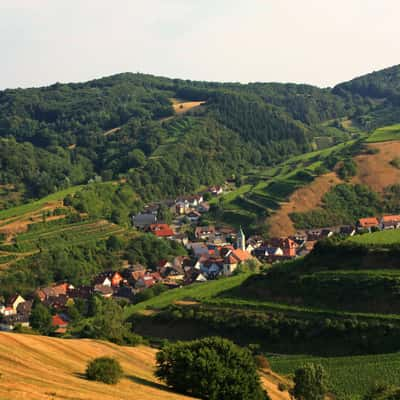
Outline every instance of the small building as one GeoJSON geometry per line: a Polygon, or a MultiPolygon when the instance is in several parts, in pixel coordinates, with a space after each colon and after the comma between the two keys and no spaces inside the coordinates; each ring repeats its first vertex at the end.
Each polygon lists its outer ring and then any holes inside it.
{"type": "Polygon", "coordinates": [[[380,228],[384,230],[391,229],[399,229],[400,227],[400,215],[386,215],[382,217],[380,221],[380,228]]]}
{"type": "Polygon", "coordinates": [[[149,227],[150,225],[158,223],[157,222],[157,214],[151,213],[140,213],[137,215],[132,217],[132,225],[138,229],[145,229],[149,227]]]}
{"type": "Polygon", "coordinates": [[[167,238],[171,239],[174,237],[174,233],[171,227],[167,224],[153,224],[149,226],[149,231],[156,236],[160,238],[167,238]]]}
{"type": "Polygon", "coordinates": [[[67,330],[69,323],[66,318],[66,317],[60,314],[57,314],[52,317],[52,325],[55,334],[65,334],[67,330]]]}
{"type": "Polygon", "coordinates": [[[211,226],[199,226],[195,228],[195,230],[194,234],[196,239],[204,240],[208,240],[213,237],[215,236],[216,232],[215,226],[209,225],[211,226]]]}
{"type": "Polygon", "coordinates": [[[358,230],[367,230],[371,231],[374,228],[379,228],[380,225],[378,219],[375,217],[371,217],[367,218],[362,218],[358,220],[357,225],[358,230]]]}

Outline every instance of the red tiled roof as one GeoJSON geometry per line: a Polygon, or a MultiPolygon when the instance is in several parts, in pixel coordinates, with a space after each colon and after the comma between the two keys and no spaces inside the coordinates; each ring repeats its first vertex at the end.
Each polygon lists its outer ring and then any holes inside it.
{"type": "Polygon", "coordinates": [[[362,218],[358,221],[360,226],[362,227],[366,227],[375,226],[379,225],[379,222],[377,218],[375,217],[371,217],[369,218],[362,218]]]}
{"type": "Polygon", "coordinates": [[[68,326],[68,322],[63,319],[60,315],[57,314],[52,317],[52,326],[55,327],[66,327],[68,326]]]}
{"type": "Polygon", "coordinates": [[[386,215],[382,217],[382,222],[387,223],[392,222],[396,223],[400,223],[400,215],[386,215]]]}
{"type": "Polygon", "coordinates": [[[155,235],[158,237],[169,237],[174,235],[174,233],[171,227],[167,224],[151,224],[150,227],[150,231],[155,235]]]}
{"type": "Polygon", "coordinates": [[[242,262],[253,258],[250,253],[241,249],[236,249],[232,251],[233,258],[234,256],[238,261],[242,262]]]}

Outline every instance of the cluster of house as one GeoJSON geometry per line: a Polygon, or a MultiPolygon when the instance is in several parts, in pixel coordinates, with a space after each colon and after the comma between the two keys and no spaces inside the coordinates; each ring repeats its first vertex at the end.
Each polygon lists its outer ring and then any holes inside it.
{"type": "MultiPolygon", "coordinates": [[[[156,203],[148,204],[142,212],[132,217],[132,225],[139,229],[145,229],[152,225],[155,225],[160,223],[158,215],[160,207],[165,206],[175,217],[184,216],[192,223],[197,223],[203,214],[208,212],[210,210],[210,206],[208,202],[204,201],[204,194],[194,194],[196,195],[182,196],[173,200],[168,200],[156,203]]],[[[213,186],[208,188],[207,192],[212,196],[220,196],[224,191],[223,186],[213,186]]]]}
{"type": "Polygon", "coordinates": [[[400,229],[400,215],[385,215],[380,218],[376,217],[361,218],[357,221],[357,227],[359,231],[385,230],[392,229],[400,229]]]}
{"type": "Polygon", "coordinates": [[[228,234],[232,235],[233,231],[228,229],[219,231],[212,227],[196,229],[199,241],[187,243],[190,256],[178,256],[170,260],[161,260],[158,264],[149,269],[139,264],[127,266],[118,271],[110,271],[102,272],[94,278],[91,285],[75,287],[67,282],[63,282],[46,287],[39,288],[26,300],[20,295],[16,294],[4,305],[0,305],[0,330],[13,330],[17,325],[28,328],[34,298],[53,311],[52,323],[55,334],[62,334],[66,332],[69,323],[68,310],[70,305],[74,304],[76,299],[82,299],[87,300],[96,295],[106,298],[125,299],[129,301],[134,301],[135,296],[139,293],[158,284],[162,284],[171,289],[194,283],[203,282],[222,276],[229,276],[243,263],[255,259],[246,249],[245,237],[242,229],[236,236],[236,247],[224,241],[228,234]],[[203,241],[204,235],[208,235],[210,242],[203,241]]]}

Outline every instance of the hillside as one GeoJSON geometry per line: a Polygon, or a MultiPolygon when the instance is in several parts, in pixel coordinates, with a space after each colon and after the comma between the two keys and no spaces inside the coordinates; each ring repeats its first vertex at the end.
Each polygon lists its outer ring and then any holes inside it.
{"type": "Polygon", "coordinates": [[[75,340],[57,339],[39,336],[0,333],[0,368],[2,375],[0,383],[0,398],[9,399],[28,399],[36,400],[73,398],[89,400],[101,398],[107,400],[133,398],[140,398],[145,400],[162,399],[188,399],[188,397],[169,392],[168,388],[156,381],[153,374],[155,350],[142,346],[135,348],[121,347],[105,342],[97,342],[89,340],[75,340]],[[119,359],[126,375],[119,384],[113,386],[87,381],[84,376],[86,364],[90,359],[105,355],[119,359]]]}
{"type": "MultiPolygon", "coordinates": [[[[386,115],[375,116],[383,107],[381,99],[371,99],[370,94],[359,90],[356,83],[340,85],[333,90],[304,85],[269,83],[240,84],[186,81],[140,74],[124,73],[83,83],[55,84],[48,87],[25,89],[10,89],[0,92],[0,207],[4,208],[49,194],[72,185],[85,184],[92,179],[127,179],[143,199],[154,199],[195,190],[202,185],[216,184],[233,175],[240,175],[255,167],[269,167],[290,157],[310,151],[316,146],[323,147],[347,140],[373,125],[389,122],[397,116],[394,97],[388,94],[385,104],[386,115]]],[[[388,76],[393,87],[398,75],[385,70],[365,80],[381,83],[388,76]]]]}
{"type": "MultiPolygon", "coordinates": [[[[76,399],[88,400],[97,399],[112,400],[132,398],[139,398],[145,400],[190,399],[188,397],[174,393],[154,378],[155,356],[156,350],[145,346],[133,347],[122,347],[109,343],[90,340],[59,339],[30,335],[0,333],[0,368],[2,376],[0,382],[0,398],[10,400],[20,400],[24,399],[37,400],[76,399]],[[117,385],[111,386],[86,380],[84,374],[87,362],[92,359],[101,356],[110,356],[116,358],[121,363],[125,376],[117,385]]],[[[276,374],[262,374],[262,382],[270,393],[272,400],[289,400],[288,394],[277,390],[277,384],[282,379],[276,374]]]]}

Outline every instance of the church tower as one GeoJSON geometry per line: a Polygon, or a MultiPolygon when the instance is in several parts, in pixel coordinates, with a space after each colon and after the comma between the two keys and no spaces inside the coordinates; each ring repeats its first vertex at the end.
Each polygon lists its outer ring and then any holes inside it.
{"type": "Polygon", "coordinates": [[[236,245],[237,249],[245,250],[246,248],[246,242],[245,235],[241,227],[237,235],[237,240],[236,245]]]}

